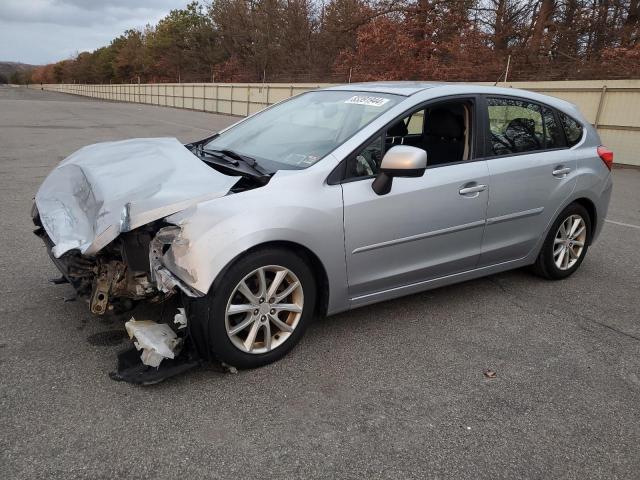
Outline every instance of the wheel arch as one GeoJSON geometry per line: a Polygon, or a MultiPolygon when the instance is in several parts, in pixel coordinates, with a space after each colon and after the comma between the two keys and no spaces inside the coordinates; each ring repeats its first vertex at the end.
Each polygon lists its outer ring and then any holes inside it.
{"type": "Polygon", "coordinates": [[[327,316],[330,294],[330,285],[326,268],[318,256],[309,248],[299,243],[293,241],[279,240],[274,240],[257,244],[246,250],[240,253],[227,263],[219,273],[211,287],[213,288],[218,278],[222,278],[231,265],[232,265],[242,257],[257,251],[267,249],[279,249],[293,251],[305,261],[310,267],[316,283],[317,296],[316,309],[316,313],[322,316],[327,316]]]}
{"type": "Polygon", "coordinates": [[[540,237],[538,242],[532,250],[527,254],[528,262],[532,263],[536,261],[542,247],[545,239],[554,223],[563,211],[570,205],[575,203],[580,205],[588,211],[586,212],[590,215],[591,227],[589,245],[593,244],[594,235],[597,231],[597,224],[598,216],[596,203],[583,192],[566,200],[556,211],[549,221],[545,228],[543,233],[540,237]]]}
{"type": "Polygon", "coordinates": [[[576,199],[571,203],[576,203],[584,207],[587,211],[589,215],[591,224],[591,230],[589,233],[589,245],[593,238],[593,234],[595,230],[597,223],[597,211],[594,203],[589,199],[585,197],[581,197],[576,199]]]}

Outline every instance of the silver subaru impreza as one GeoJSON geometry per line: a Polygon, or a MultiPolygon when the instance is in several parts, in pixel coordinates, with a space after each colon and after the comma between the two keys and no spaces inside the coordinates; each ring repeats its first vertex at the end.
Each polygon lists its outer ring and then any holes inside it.
{"type": "Polygon", "coordinates": [[[520,90],[459,84],[384,82],[345,85],[304,93],[266,109],[206,139],[185,145],[174,138],[136,139],[88,145],[65,159],[49,174],[36,194],[32,216],[54,263],[95,314],[124,311],[141,301],[159,302],[177,294],[184,307],[188,336],[203,359],[215,357],[238,368],[259,367],[283,357],[300,339],[315,314],[330,315],[353,308],[526,265],[547,279],[563,279],[576,272],[602,228],[611,195],[613,153],[601,145],[599,136],[575,106],[555,98],[520,90]]]}

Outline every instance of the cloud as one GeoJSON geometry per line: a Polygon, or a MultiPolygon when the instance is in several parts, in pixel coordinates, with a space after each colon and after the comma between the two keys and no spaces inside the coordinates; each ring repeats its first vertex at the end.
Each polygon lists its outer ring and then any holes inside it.
{"type": "Polygon", "coordinates": [[[38,64],[48,63],[70,57],[77,52],[95,49],[108,44],[111,40],[131,28],[141,28],[150,23],[154,24],[172,9],[185,7],[189,0],[138,0],[134,2],[130,0],[0,0],[0,61],[7,60],[38,64]]]}

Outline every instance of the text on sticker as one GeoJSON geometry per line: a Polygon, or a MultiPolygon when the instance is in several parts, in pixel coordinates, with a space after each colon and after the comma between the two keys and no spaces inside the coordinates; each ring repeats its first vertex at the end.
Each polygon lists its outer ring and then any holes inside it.
{"type": "Polygon", "coordinates": [[[379,107],[383,105],[389,101],[389,99],[378,97],[360,95],[356,95],[352,97],[345,101],[345,103],[350,104],[355,104],[371,106],[379,107]]]}

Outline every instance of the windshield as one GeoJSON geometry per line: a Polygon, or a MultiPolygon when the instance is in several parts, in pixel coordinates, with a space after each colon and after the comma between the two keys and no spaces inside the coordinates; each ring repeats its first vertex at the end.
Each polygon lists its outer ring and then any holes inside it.
{"type": "Polygon", "coordinates": [[[300,95],[260,113],[233,127],[215,138],[204,146],[205,150],[227,150],[256,159],[260,166],[271,171],[282,169],[301,169],[309,167],[329,153],[377,117],[404,99],[400,96],[387,94],[346,91],[315,91],[300,95]]]}

